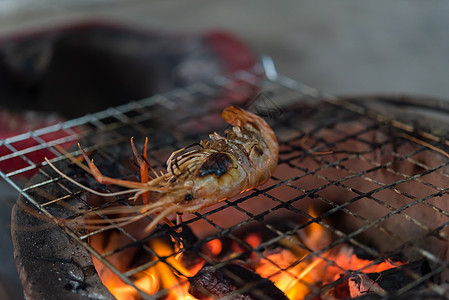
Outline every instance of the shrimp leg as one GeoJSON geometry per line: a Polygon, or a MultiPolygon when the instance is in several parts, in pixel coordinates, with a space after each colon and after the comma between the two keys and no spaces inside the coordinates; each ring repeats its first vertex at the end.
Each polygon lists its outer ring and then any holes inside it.
{"type": "MultiPolygon", "coordinates": [[[[131,138],[131,143],[133,151],[140,166],[141,176],[141,182],[137,182],[118,179],[113,178],[102,175],[101,173],[92,160],[91,161],[86,153],[78,143],[78,146],[92,173],[92,174],[97,181],[102,184],[113,184],[124,187],[131,188],[145,189],[148,185],[149,175],[148,177],[147,154],[147,146],[148,138],[145,142],[144,154],[143,159],[138,153],[133,141],[131,138]]],[[[145,205],[150,205],[149,191],[142,192],[143,201],[145,205]]],[[[175,227],[176,225],[166,217],[162,217],[162,221],[171,227],[175,227]]],[[[154,212],[155,215],[159,216],[159,213],[154,212]]],[[[177,229],[180,231],[182,229],[177,229]]]]}
{"type": "Polygon", "coordinates": [[[144,190],[149,186],[145,183],[137,182],[113,178],[102,175],[102,174],[96,166],[93,161],[94,160],[90,160],[85,151],[81,148],[80,144],[78,144],[79,149],[81,150],[82,154],[88,165],[92,173],[92,174],[97,181],[102,184],[112,184],[128,188],[138,189],[142,189],[144,190]]]}
{"type": "MultiPolygon", "coordinates": [[[[148,168],[147,159],[147,152],[148,138],[145,139],[145,144],[144,148],[143,157],[138,152],[135,146],[134,141],[132,136],[131,141],[131,146],[138,163],[140,168],[140,172],[141,182],[142,183],[146,184],[149,180],[148,168]]],[[[150,202],[150,193],[145,191],[142,195],[143,204],[149,204],[150,202]]]]}
{"type": "MultiPolygon", "coordinates": [[[[135,146],[133,138],[131,138],[131,146],[140,168],[140,172],[141,182],[146,184],[149,180],[148,167],[150,167],[148,163],[147,156],[148,158],[147,154],[148,138],[145,139],[145,143],[144,147],[143,156],[139,154],[135,146]]],[[[142,193],[142,198],[143,204],[150,204],[150,195],[149,191],[142,193]]],[[[164,222],[171,227],[177,226],[173,223],[173,222],[166,217],[163,217],[162,221],[164,222]]],[[[155,212],[154,211],[154,215],[159,216],[159,213],[155,212]]],[[[176,232],[181,231],[179,228],[176,232]]],[[[155,174],[154,170],[153,171],[155,174]]]]}

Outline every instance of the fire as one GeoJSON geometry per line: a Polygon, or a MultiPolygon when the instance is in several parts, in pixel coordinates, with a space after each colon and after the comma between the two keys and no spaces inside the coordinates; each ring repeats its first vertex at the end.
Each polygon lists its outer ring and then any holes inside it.
{"type": "MultiPolygon", "coordinates": [[[[108,287],[109,291],[113,294],[116,299],[125,300],[131,300],[135,299],[138,294],[134,288],[134,287],[127,285],[122,282],[107,281],[103,283],[108,287]]],[[[158,280],[154,274],[145,272],[145,275],[138,279],[134,282],[135,286],[146,293],[153,294],[157,292],[159,288],[158,280]]]]}
{"type": "Polygon", "coordinates": [[[380,272],[395,267],[401,263],[395,263],[383,262],[379,264],[375,264],[370,260],[361,259],[352,253],[352,248],[344,246],[337,253],[321,255],[323,257],[317,257],[304,260],[298,263],[298,257],[292,254],[291,250],[283,250],[278,253],[269,255],[266,259],[261,260],[256,267],[256,272],[263,277],[268,278],[281,290],[286,294],[289,299],[302,299],[310,293],[313,286],[317,283],[321,285],[327,284],[336,280],[345,273],[346,270],[360,270],[366,273],[380,272]],[[280,269],[285,271],[280,272],[280,269]]]}
{"type": "Polygon", "coordinates": [[[214,256],[218,256],[221,253],[222,249],[222,244],[220,240],[219,239],[215,239],[206,244],[207,247],[214,256]]]}
{"type": "MultiPolygon", "coordinates": [[[[289,236],[281,240],[279,243],[285,247],[280,252],[273,254],[267,256],[267,259],[262,259],[256,268],[256,272],[265,278],[269,278],[275,285],[286,294],[289,299],[302,299],[311,292],[309,286],[314,282],[322,282],[322,275],[325,271],[326,265],[321,257],[313,257],[307,258],[308,252],[305,248],[307,247],[313,251],[317,251],[331,242],[331,237],[328,231],[323,227],[318,224],[313,222],[307,228],[302,237],[303,243],[295,236],[289,236]],[[299,247],[302,243],[306,247],[299,247]],[[278,270],[286,270],[281,272],[278,270]]],[[[312,217],[315,213],[311,210],[312,217]]]]}
{"type": "MultiPolygon", "coordinates": [[[[267,256],[267,259],[261,259],[256,268],[256,272],[265,278],[269,278],[275,285],[286,294],[289,299],[302,299],[310,293],[312,288],[317,284],[322,285],[330,283],[338,279],[348,270],[359,270],[365,273],[369,273],[380,272],[392,268],[397,267],[400,263],[383,262],[375,265],[371,260],[360,259],[353,252],[353,248],[343,244],[337,251],[334,250],[325,252],[319,256],[310,256],[310,253],[303,248],[297,245],[302,243],[296,238],[290,235],[279,242],[286,247],[279,252],[267,256]],[[285,270],[280,273],[279,270],[285,270]]],[[[330,232],[321,225],[313,221],[301,235],[304,246],[315,252],[326,247],[333,241],[330,232]]],[[[316,213],[311,211],[310,213],[313,217],[316,213]]]]}
{"type": "MultiPolygon", "coordinates": [[[[154,265],[140,272],[133,276],[135,278],[133,282],[136,287],[143,292],[150,295],[156,293],[161,290],[167,290],[164,299],[173,300],[177,299],[184,300],[192,300],[196,299],[187,292],[189,287],[187,279],[177,276],[173,270],[178,270],[180,273],[192,276],[200,269],[200,265],[189,270],[184,267],[180,260],[181,252],[177,255],[173,255],[173,249],[164,241],[156,239],[150,242],[150,246],[159,258],[164,258],[166,263],[160,261],[156,258],[153,259],[154,265]]],[[[117,300],[129,300],[140,299],[139,292],[133,287],[126,284],[114,274],[109,272],[104,266],[100,267],[101,264],[97,259],[95,264],[98,270],[100,268],[99,274],[104,284],[117,300]]]]}
{"type": "MultiPolygon", "coordinates": [[[[262,253],[253,252],[245,262],[240,262],[247,268],[268,279],[290,299],[303,299],[312,292],[314,288],[319,288],[326,284],[333,282],[350,270],[359,270],[365,273],[379,272],[397,266],[397,263],[384,262],[376,264],[372,261],[358,258],[353,252],[353,248],[344,244],[327,251],[321,251],[332,243],[332,236],[325,226],[313,222],[297,235],[287,236],[277,242],[279,246],[274,250],[267,250],[262,253]]],[[[153,295],[159,292],[164,295],[163,299],[182,299],[189,300],[196,299],[189,292],[190,285],[188,278],[194,276],[203,266],[205,261],[201,260],[192,266],[187,267],[183,264],[182,251],[175,252],[173,245],[162,239],[155,239],[150,241],[148,245],[156,254],[152,260],[146,264],[151,266],[131,276],[135,287],[125,284],[114,274],[106,268],[100,268],[99,273],[104,284],[118,300],[132,300],[141,298],[136,288],[145,293],[153,295]]],[[[223,255],[224,244],[220,239],[213,239],[204,245],[202,249],[203,257],[208,257],[213,261],[219,261],[219,257],[223,255]]],[[[255,248],[263,242],[260,234],[250,232],[242,240],[251,247],[255,248]]],[[[228,260],[239,256],[244,250],[241,245],[234,242],[229,249],[230,253],[225,254],[228,260]]],[[[100,262],[96,261],[97,270],[100,262]]]]}

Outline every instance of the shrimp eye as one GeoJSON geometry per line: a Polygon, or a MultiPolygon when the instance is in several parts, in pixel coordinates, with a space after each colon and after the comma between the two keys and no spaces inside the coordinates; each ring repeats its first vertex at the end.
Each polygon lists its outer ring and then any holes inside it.
{"type": "Polygon", "coordinates": [[[193,196],[191,194],[187,194],[185,197],[185,201],[189,201],[193,199],[193,196]]]}

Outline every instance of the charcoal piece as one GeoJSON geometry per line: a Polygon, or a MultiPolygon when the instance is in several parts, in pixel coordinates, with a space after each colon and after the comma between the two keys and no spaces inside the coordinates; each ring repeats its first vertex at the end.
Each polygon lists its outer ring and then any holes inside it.
{"type": "Polygon", "coordinates": [[[351,298],[362,296],[366,294],[372,293],[385,294],[385,290],[381,288],[377,282],[369,277],[367,274],[361,273],[356,273],[349,277],[347,282],[351,298]]]}
{"type": "Polygon", "coordinates": [[[188,269],[192,268],[203,261],[202,257],[198,254],[202,251],[199,245],[198,247],[198,239],[195,234],[187,224],[181,224],[181,231],[177,232],[167,224],[163,224],[158,226],[158,232],[165,236],[168,244],[173,244],[172,240],[175,240],[178,245],[182,245],[183,253],[180,257],[182,265],[188,269]]]}
{"type": "MultiPolygon", "coordinates": [[[[395,268],[389,269],[379,273],[371,273],[367,275],[374,281],[379,284],[381,288],[388,292],[392,292],[397,290],[407,285],[415,280],[410,274],[412,273],[417,275],[420,277],[425,275],[431,271],[427,260],[420,260],[395,268]]],[[[423,288],[427,286],[425,282],[416,285],[413,289],[415,290],[423,288]]]]}
{"type": "Polygon", "coordinates": [[[257,274],[243,267],[233,263],[229,263],[219,269],[212,266],[204,266],[195,276],[190,279],[190,285],[189,292],[195,297],[199,299],[209,299],[211,296],[219,298],[227,296],[227,299],[249,300],[262,299],[288,299],[285,294],[281,291],[269,280],[261,277],[257,274]],[[243,289],[240,294],[239,289],[243,289]]]}
{"type": "Polygon", "coordinates": [[[429,300],[448,300],[447,296],[441,295],[434,291],[430,289],[426,288],[418,291],[410,291],[405,293],[401,295],[390,294],[384,297],[374,293],[369,294],[359,297],[352,299],[361,300],[376,300],[380,299],[393,300],[424,300],[422,299],[429,300]]]}
{"type": "Polygon", "coordinates": [[[397,296],[396,292],[400,289],[411,283],[415,280],[410,274],[412,273],[420,277],[428,273],[430,270],[427,260],[421,260],[377,273],[371,273],[367,274],[359,272],[354,272],[342,277],[329,285],[322,290],[328,290],[324,295],[338,299],[351,297],[355,299],[384,299],[381,295],[386,295],[386,299],[402,299],[406,300],[417,299],[446,299],[437,294],[433,291],[427,288],[427,282],[420,283],[405,293],[397,296]]]}

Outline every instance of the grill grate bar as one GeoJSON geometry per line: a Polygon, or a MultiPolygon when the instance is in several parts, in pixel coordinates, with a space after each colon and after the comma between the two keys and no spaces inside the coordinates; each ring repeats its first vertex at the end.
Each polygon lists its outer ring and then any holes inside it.
{"type": "MultiPolygon", "coordinates": [[[[352,244],[358,247],[368,253],[376,257],[383,256],[380,252],[371,247],[365,245],[359,242],[354,239],[347,240],[352,244]]],[[[322,222],[323,221],[316,220],[316,224],[317,223],[324,227],[331,232],[342,238],[346,238],[346,234],[339,230],[322,222]]],[[[367,224],[371,224],[369,220],[359,214],[353,212],[345,207],[338,209],[353,217],[362,221],[367,224]]],[[[390,230],[378,224],[373,225],[381,231],[397,239],[401,240],[401,237],[395,234],[390,230]]],[[[338,207],[336,203],[325,198],[319,195],[313,197],[316,198],[335,208],[338,207]]],[[[297,189],[306,194],[309,192],[296,186],[291,186],[292,188],[297,189]]],[[[298,213],[305,213],[291,206],[288,207],[288,208],[298,213]]],[[[321,219],[321,215],[319,218],[321,219]]]]}
{"type": "MultiPolygon", "coordinates": [[[[428,186],[436,190],[444,191],[443,190],[445,189],[427,181],[424,181],[419,178],[416,181],[423,184],[428,186]]],[[[430,168],[428,166],[415,160],[408,156],[404,158],[406,159],[406,160],[411,162],[417,166],[427,170],[430,168]]],[[[396,171],[398,170],[388,169],[388,171],[394,174],[406,177],[409,175],[396,171]]],[[[445,173],[440,170],[438,170],[434,172],[449,179],[449,174],[445,173]]],[[[399,157],[400,156],[396,153],[392,153],[394,155],[399,157]]],[[[423,151],[426,148],[422,148],[423,151]]]]}
{"type": "Polygon", "coordinates": [[[383,221],[394,215],[402,212],[408,208],[414,205],[425,201],[436,196],[438,196],[438,194],[433,194],[418,200],[394,210],[387,214],[371,222],[371,223],[364,226],[349,234],[345,237],[335,241],[334,244],[337,245],[346,242],[348,238],[356,236],[370,228],[374,226],[375,225],[377,225],[383,221]]]}
{"type": "Polygon", "coordinates": [[[425,283],[434,291],[439,295],[443,296],[448,297],[448,292],[440,286],[433,284],[431,278],[442,272],[449,267],[449,263],[446,263],[424,275],[414,274],[411,272],[407,274],[413,276],[415,280],[394,292],[391,296],[400,295],[404,294],[409,291],[423,283],[425,283]]]}
{"type": "MultiPolygon", "coordinates": [[[[398,159],[394,163],[401,160],[405,160],[410,161],[426,170],[429,170],[429,167],[412,159],[411,160],[411,156],[423,152],[426,148],[421,148],[407,155],[400,155],[395,152],[391,153],[398,159]]],[[[393,169],[389,166],[383,166],[377,162],[373,160],[367,158],[363,156],[359,156],[359,158],[376,166],[379,166],[383,168],[388,172],[395,175],[398,175],[404,178],[408,177],[409,175],[393,169]]],[[[435,185],[431,183],[420,179],[421,175],[420,177],[416,178],[416,182],[418,182],[428,186],[436,190],[444,190],[444,189],[435,185]]],[[[446,177],[449,175],[442,172],[438,172],[441,170],[435,170],[434,172],[446,177]]],[[[384,184],[371,178],[368,180],[371,180],[377,184],[381,185],[384,184]]],[[[396,192],[406,195],[406,193],[401,191],[396,192]]],[[[406,196],[409,197],[414,197],[412,196],[406,196]]]]}
{"type": "MultiPolygon", "coordinates": [[[[348,169],[343,166],[339,165],[339,167],[352,173],[354,175],[342,178],[341,182],[337,183],[333,182],[332,185],[336,185],[341,186],[348,190],[352,191],[361,196],[365,196],[368,198],[373,200],[387,208],[392,211],[396,209],[387,203],[370,195],[367,195],[364,193],[341,183],[342,182],[347,180],[347,179],[356,177],[361,178],[374,182],[382,187],[386,187],[386,184],[380,182],[368,177],[363,174],[369,173],[373,170],[369,170],[357,173],[352,171],[348,169]]],[[[430,228],[412,217],[404,213],[401,213],[404,217],[426,230],[430,230],[430,228]]],[[[413,200],[417,198],[414,196],[412,196],[395,188],[390,189],[395,192],[413,200]]],[[[324,179],[331,182],[329,178],[322,176],[317,175],[317,177],[324,179]]],[[[428,170],[429,173],[433,172],[433,170],[428,170]]],[[[378,166],[382,168],[385,166],[378,166]]],[[[436,195],[440,195],[438,192],[436,195]]],[[[395,186],[393,184],[391,187],[395,186]]],[[[419,175],[415,175],[418,177],[419,175]]],[[[405,177],[406,179],[409,177],[405,177]]]]}
{"type": "MultiPolygon", "coordinates": [[[[7,158],[19,157],[23,159],[22,160],[29,164],[31,166],[35,167],[36,165],[30,160],[25,156],[23,155],[27,153],[26,151],[20,151],[16,149],[10,144],[6,143],[7,144],[3,144],[11,151],[16,153],[15,154],[14,156],[8,156],[7,154],[7,158]]],[[[37,150],[36,148],[35,150],[37,150]]]]}
{"type": "MultiPolygon", "coordinates": [[[[185,146],[220,126],[211,116],[217,114],[226,102],[215,104],[214,100],[229,94],[237,103],[242,98],[259,93],[279,98],[269,109],[281,109],[266,117],[279,133],[280,146],[279,173],[274,174],[269,183],[231,200],[226,200],[208,210],[196,212],[182,224],[199,232],[199,239],[187,245],[185,251],[200,249],[215,239],[226,239],[244,250],[221,260],[199,252],[197,256],[217,268],[252,255],[271,264],[275,270],[267,277],[274,280],[278,274],[285,274],[304,285],[309,283],[295,271],[295,267],[308,261],[336,266],[343,274],[347,269],[328,257],[329,252],[347,244],[374,257],[369,265],[374,265],[392,257],[376,245],[368,244],[360,237],[373,230],[400,243],[391,250],[396,254],[406,250],[416,253],[438,266],[425,275],[412,272],[413,282],[386,296],[402,295],[448,269],[448,263],[418,242],[425,237],[437,237],[442,241],[449,241],[444,231],[449,227],[449,213],[437,200],[446,196],[448,189],[427,175],[448,179],[448,161],[421,161],[420,155],[442,155],[437,150],[416,142],[415,136],[431,141],[436,148],[449,145],[446,139],[375,111],[356,101],[342,100],[272,72],[263,80],[259,71],[242,71],[228,76],[224,76],[123,105],[77,119],[1,141],[0,146],[11,152],[0,157],[0,163],[20,158],[27,166],[6,172],[0,171],[0,175],[34,205],[122,280],[132,287],[146,300],[165,296],[169,289],[165,286],[152,296],[133,282],[133,277],[161,263],[182,280],[175,285],[180,286],[191,276],[170,261],[179,254],[175,246],[170,254],[161,254],[151,246],[152,241],[169,236],[180,242],[173,228],[163,229],[150,233],[142,238],[100,210],[114,205],[134,205],[124,197],[115,197],[99,205],[92,205],[81,187],[74,188],[65,179],[47,172],[48,163],[35,161],[28,156],[43,149],[55,156],[49,161],[63,165],[71,163],[55,145],[73,146],[78,140],[86,151],[93,151],[98,165],[116,169],[121,178],[136,177],[133,167],[120,162],[116,153],[125,147],[130,153],[129,138],[135,134],[137,142],[146,136],[150,137],[150,159],[155,168],[163,170],[167,153],[185,146]],[[89,240],[105,234],[107,230],[102,228],[80,233],[67,225],[88,215],[95,215],[111,225],[115,224],[117,233],[127,238],[127,242],[111,249],[101,251],[89,245],[89,240]],[[129,267],[122,271],[112,264],[113,257],[132,247],[137,247],[152,259],[129,267]],[[335,238],[327,244],[314,249],[295,236],[317,224],[335,238]],[[286,266],[274,259],[266,249],[277,247],[285,240],[295,249],[301,249],[305,254],[286,266]],[[77,201],[87,209],[68,216],[68,224],[52,215],[51,210],[66,201],[77,201]],[[404,236],[386,223],[395,217],[424,231],[423,235],[412,238],[404,236]],[[261,231],[270,233],[270,237],[253,246],[241,232],[246,230],[250,225],[259,226],[261,231]],[[60,187],[64,193],[40,203],[33,198],[33,193],[54,185],[60,187]],[[35,169],[44,179],[21,189],[15,177],[35,169]],[[436,225],[413,213],[412,207],[422,207],[435,213],[442,221],[436,225]],[[332,223],[331,218],[340,216],[358,221],[355,229],[345,230],[332,223]],[[286,224],[287,230],[273,222],[274,215],[294,214],[300,221],[286,224]],[[382,212],[374,218],[356,209],[362,200],[382,212]],[[397,164],[408,164],[420,170],[412,175],[397,168],[397,164]],[[310,203],[327,207],[316,216],[306,209],[310,203]],[[219,219],[228,211],[240,219],[231,224],[219,219]],[[376,155],[388,150],[391,160],[379,161],[376,155]],[[15,144],[30,139],[35,143],[30,147],[20,148],[15,144]],[[336,201],[331,194],[334,188],[346,196],[336,201]],[[61,131],[65,136],[49,139],[44,135],[61,131]],[[402,188],[403,183],[424,188],[415,191],[402,188]],[[396,203],[383,195],[393,195],[404,202],[396,203]],[[282,105],[292,100],[299,102],[285,109],[282,105]],[[166,115],[173,115],[173,123],[163,120],[166,115]],[[396,144],[410,146],[406,153],[401,147],[395,148],[396,144]],[[343,124],[360,124],[349,130],[343,124]],[[201,234],[201,226],[213,233],[201,234]],[[259,210],[257,201],[268,205],[259,210]],[[371,135],[382,132],[379,141],[371,135]],[[294,108],[299,104],[304,105],[304,111],[294,108]],[[380,172],[394,179],[376,176],[380,172]],[[108,162],[113,162],[118,165],[108,166],[108,162]],[[357,184],[367,184],[365,189],[357,184]]],[[[249,283],[239,287],[238,292],[250,291],[255,284],[249,283]]],[[[75,146],[66,151],[76,157],[82,153],[75,146]]],[[[441,286],[435,283],[426,285],[441,294],[441,286]]],[[[311,293],[323,294],[323,290],[311,288],[311,293]]],[[[249,104],[257,111],[258,105],[255,100],[249,104]]],[[[75,179],[84,179],[79,173],[75,179]]]]}

